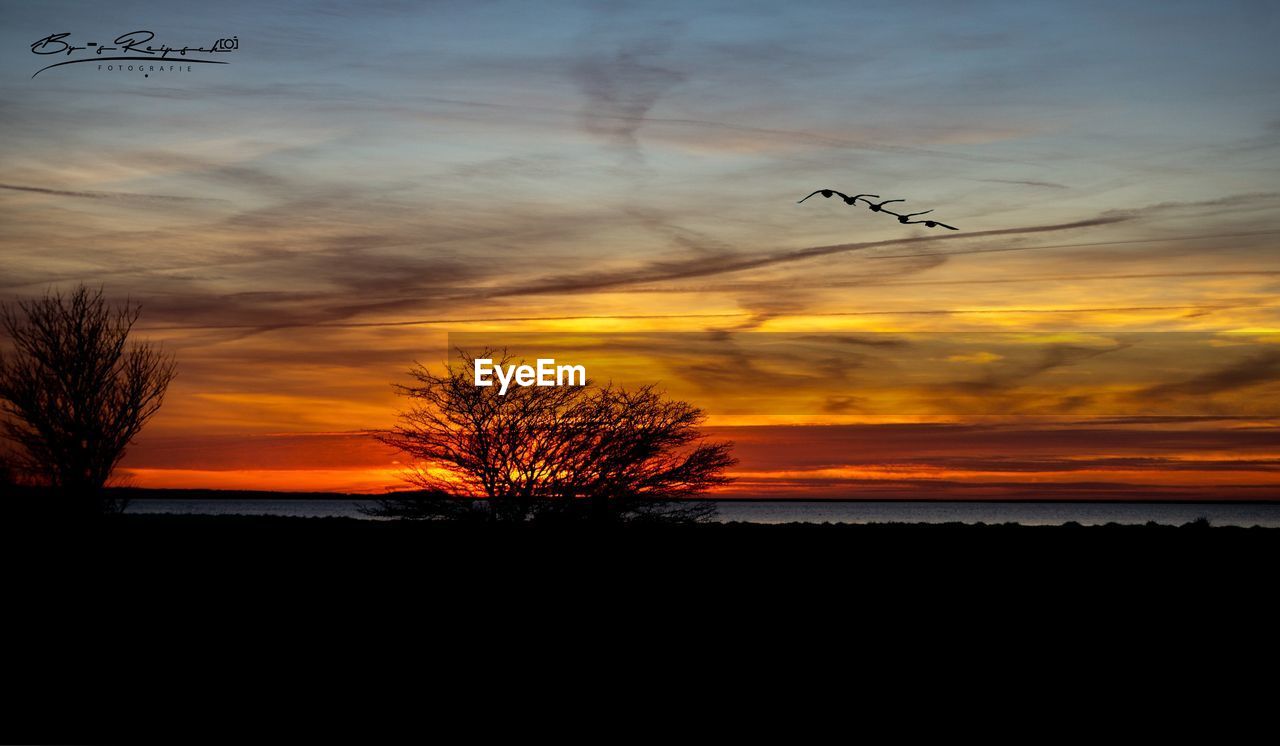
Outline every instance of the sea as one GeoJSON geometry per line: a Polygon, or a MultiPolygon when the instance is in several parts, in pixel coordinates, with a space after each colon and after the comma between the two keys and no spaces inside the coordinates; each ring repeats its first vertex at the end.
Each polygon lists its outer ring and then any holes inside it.
{"type": "MultiPolygon", "coordinates": [[[[1167,525],[1180,525],[1203,518],[1215,526],[1280,527],[1280,503],[1000,502],[914,501],[760,501],[718,501],[716,520],[723,522],[744,522],[768,524],[795,523],[937,523],[1059,525],[1070,522],[1086,525],[1157,523],[1167,525]]],[[[373,506],[374,500],[240,499],[134,499],[126,511],[141,514],[264,515],[303,517],[339,517],[369,519],[359,508],[373,506]]]]}

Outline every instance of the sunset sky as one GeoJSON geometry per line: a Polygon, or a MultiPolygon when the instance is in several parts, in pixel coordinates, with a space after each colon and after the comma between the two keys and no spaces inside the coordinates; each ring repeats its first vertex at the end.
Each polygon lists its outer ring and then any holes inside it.
{"type": "Polygon", "coordinates": [[[86,282],[143,303],[138,332],[176,354],[180,370],[163,407],[125,459],[121,480],[142,486],[374,491],[398,484],[396,458],[361,432],[391,426],[401,405],[391,388],[414,362],[441,364],[452,333],[590,335],[598,360],[592,378],[658,382],[711,413],[711,434],[736,441],[737,481],[725,494],[742,497],[1280,499],[1280,74],[1280,6],[1267,2],[558,2],[4,3],[0,54],[0,301],[86,282]],[[175,47],[239,38],[228,64],[143,76],[80,63],[47,70],[31,44],[55,32],[100,43],[142,28],[175,47]],[[822,187],[898,199],[962,230],[929,229],[805,194],[822,187]],[[761,351],[760,340],[817,340],[813,358],[761,351]]]}

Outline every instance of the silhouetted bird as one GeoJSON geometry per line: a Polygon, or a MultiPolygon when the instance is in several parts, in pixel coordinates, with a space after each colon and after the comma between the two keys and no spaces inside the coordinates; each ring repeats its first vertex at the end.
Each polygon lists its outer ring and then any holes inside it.
{"type": "Polygon", "coordinates": [[[923,221],[901,221],[907,224],[924,224],[927,228],[942,227],[952,230],[959,230],[958,228],[932,220],[925,220],[923,221]]]}
{"type": "MultiPolygon", "coordinates": [[[[829,198],[836,194],[848,205],[855,205],[858,198],[872,197],[879,198],[879,195],[869,194],[863,194],[855,195],[851,197],[835,190],[827,189],[822,189],[815,191],[798,202],[798,204],[817,194],[822,194],[825,198],[829,198]]],[[[869,201],[864,199],[869,205],[869,201]]]]}
{"type": "MultiPolygon", "coordinates": [[[[932,209],[925,211],[907,214],[897,214],[898,221],[901,223],[906,224],[910,222],[908,218],[929,213],[933,211],[932,209]]],[[[895,212],[890,214],[896,214],[895,212]]]]}
{"type": "Polygon", "coordinates": [[[889,200],[886,200],[877,204],[867,201],[870,210],[874,212],[885,212],[892,215],[898,216],[898,214],[883,208],[883,205],[896,202],[900,202],[907,201],[904,199],[893,199],[889,200]]]}
{"type": "Polygon", "coordinates": [[[960,230],[953,226],[932,220],[913,221],[909,218],[930,213],[932,209],[919,212],[900,214],[886,208],[885,205],[906,201],[906,199],[891,199],[876,203],[871,202],[867,197],[879,199],[879,195],[869,194],[859,194],[851,197],[833,189],[818,189],[797,202],[801,203],[815,195],[820,194],[826,199],[837,195],[848,205],[855,205],[858,199],[863,199],[872,212],[882,212],[897,218],[901,224],[922,224],[929,228],[942,227],[951,230],[960,230]]]}

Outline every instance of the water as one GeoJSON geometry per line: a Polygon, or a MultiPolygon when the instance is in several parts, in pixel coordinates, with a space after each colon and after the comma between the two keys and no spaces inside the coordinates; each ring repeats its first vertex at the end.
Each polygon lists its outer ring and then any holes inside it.
{"type": "Polygon", "coordinates": [[[126,513],[152,514],[237,515],[267,515],[297,517],[336,517],[366,519],[371,517],[359,512],[359,506],[375,506],[375,500],[318,500],[296,499],[283,500],[255,499],[143,499],[131,499],[126,513]]]}
{"type": "MultiPolygon", "coordinates": [[[[718,503],[718,520],[763,523],[809,522],[882,523],[889,522],[922,523],[1018,523],[1026,525],[1060,525],[1071,520],[1084,525],[1157,523],[1177,526],[1205,516],[1213,525],[1280,527],[1280,504],[1198,503],[1089,503],[1067,502],[1026,503],[952,502],[861,502],[739,501],[718,503]]],[[[226,499],[135,499],[127,510],[132,513],[163,513],[221,515],[278,515],[283,516],[369,518],[358,511],[358,505],[373,505],[375,501],[226,499]]]]}
{"type": "Polygon", "coordinates": [[[895,522],[918,523],[941,523],[952,522],[997,524],[1011,522],[1026,525],[1060,525],[1072,520],[1083,525],[1124,524],[1144,524],[1150,521],[1168,525],[1180,525],[1205,517],[1214,525],[1280,527],[1280,504],[1168,503],[1095,503],[1061,502],[1028,503],[954,502],[801,502],[789,503],[770,501],[757,503],[737,502],[719,504],[719,520],[761,523],[811,522],[880,523],[895,522]]]}

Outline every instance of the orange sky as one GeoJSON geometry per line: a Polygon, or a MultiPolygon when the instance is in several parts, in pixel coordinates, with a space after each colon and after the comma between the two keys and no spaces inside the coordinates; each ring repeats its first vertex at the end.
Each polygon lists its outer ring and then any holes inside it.
{"type": "Polygon", "coordinates": [[[738,442],[735,496],[1279,498],[1276,455],[1280,394],[1280,170],[1273,34],[1245,8],[1160,4],[1157,23],[1141,6],[1032,4],[867,6],[820,2],[739,7],[700,3],[288,8],[239,1],[212,6],[176,1],[146,9],[165,39],[239,37],[242,48],[224,64],[165,79],[102,75],[89,65],[59,66],[35,77],[31,43],[71,23],[76,39],[126,31],[131,5],[23,4],[1,29],[0,301],[85,282],[144,305],[136,334],[165,344],[180,366],[163,408],[127,456],[119,479],[143,486],[377,491],[397,484],[394,457],[358,433],[391,425],[402,403],[391,388],[415,362],[441,365],[453,334],[524,343],[530,357],[556,345],[584,358],[597,381],[655,383],[710,412],[715,435],[738,442]],[[900,199],[961,230],[931,229],[806,193],[821,186],[900,199]]]}
{"type": "MultiPolygon", "coordinates": [[[[1280,479],[1280,445],[1275,437],[1276,421],[1239,418],[1108,418],[982,417],[948,421],[878,422],[873,419],[857,424],[724,425],[708,427],[708,438],[733,440],[740,463],[733,472],[738,481],[718,493],[721,497],[838,499],[1012,499],[1241,500],[1272,499],[1280,479]]],[[[144,437],[123,468],[120,483],[140,486],[233,489],[311,490],[378,493],[399,486],[400,456],[361,433],[265,434],[252,435],[144,437]]]]}

